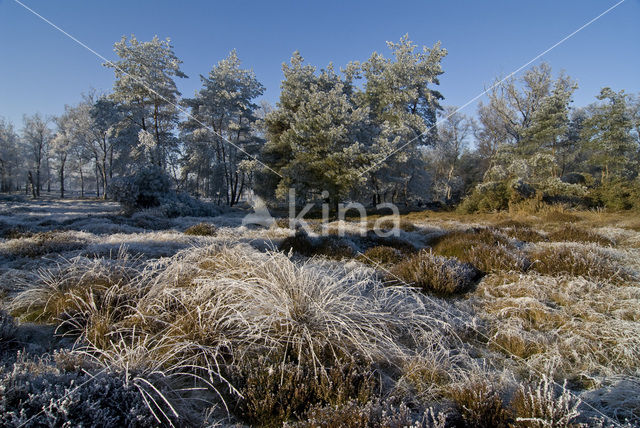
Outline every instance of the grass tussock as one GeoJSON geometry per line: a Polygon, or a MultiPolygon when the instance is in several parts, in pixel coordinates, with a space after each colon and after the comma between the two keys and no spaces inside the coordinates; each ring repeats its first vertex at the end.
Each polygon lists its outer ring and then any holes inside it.
{"type": "Polygon", "coordinates": [[[407,232],[413,232],[419,229],[413,223],[406,219],[401,217],[402,218],[394,218],[382,219],[369,225],[373,227],[374,225],[383,230],[387,230],[398,229],[407,232]]]}
{"type": "Polygon", "coordinates": [[[32,283],[22,285],[25,290],[18,294],[10,303],[8,309],[16,316],[25,321],[36,321],[48,323],[54,323],[63,319],[67,319],[85,311],[87,305],[95,307],[108,307],[106,300],[113,305],[124,304],[139,293],[135,290],[126,290],[120,287],[127,287],[139,273],[136,260],[128,255],[125,251],[121,251],[114,259],[103,258],[93,259],[79,257],[66,261],[61,262],[53,268],[47,269],[40,269],[37,273],[38,285],[34,287],[32,283]],[[128,298],[126,292],[133,292],[128,298]]]}
{"type": "Polygon", "coordinates": [[[153,386],[162,385],[166,389],[152,407],[157,414],[175,415],[172,405],[183,398],[174,388],[177,377],[192,383],[202,390],[201,397],[238,405],[251,421],[269,424],[274,420],[280,423],[298,412],[303,404],[325,406],[341,405],[352,399],[367,401],[362,392],[372,379],[362,365],[389,364],[404,357],[408,344],[424,340],[426,335],[437,342],[446,340],[437,331],[442,322],[435,319],[420,295],[403,288],[387,287],[371,278],[367,268],[346,268],[338,264],[317,259],[296,263],[280,252],[263,253],[241,245],[229,247],[214,246],[187,250],[171,258],[133,266],[123,254],[120,261],[75,259],[66,266],[39,273],[39,284],[17,295],[12,304],[14,310],[39,314],[39,319],[61,323],[85,345],[84,353],[98,365],[132,373],[143,395],[148,393],[145,381],[153,377],[153,386]],[[357,360],[359,365],[346,369],[344,363],[357,360]],[[362,388],[343,390],[361,384],[362,388]]]}
{"type": "Polygon", "coordinates": [[[431,243],[434,253],[448,257],[454,257],[460,260],[471,264],[485,273],[509,271],[525,271],[529,266],[529,262],[523,253],[512,245],[507,237],[490,229],[482,229],[451,232],[437,238],[431,243]]]}
{"type": "Polygon", "coordinates": [[[530,227],[526,226],[513,226],[509,227],[503,228],[500,230],[506,235],[511,238],[516,239],[519,241],[529,243],[534,243],[546,241],[549,239],[546,235],[530,227]]]}
{"type": "Polygon", "coordinates": [[[634,280],[634,276],[617,260],[610,254],[603,251],[597,247],[562,244],[558,245],[546,245],[537,248],[530,253],[532,263],[531,267],[534,271],[546,275],[565,275],[595,279],[599,281],[607,281],[619,284],[625,284],[634,280]]]}
{"type": "Polygon", "coordinates": [[[81,233],[69,231],[68,232],[53,231],[49,232],[43,232],[34,234],[30,236],[22,237],[8,241],[1,246],[0,252],[10,257],[22,257],[35,258],[50,254],[55,254],[80,250],[86,247],[88,243],[88,239],[81,233]]]}
{"type": "Polygon", "coordinates": [[[472,298],[474,308],[490,331],[488,347],[509,357],[514,355],[526,360],[529,365],[545,372],[549,366],[555,367],[557,380],[569,379],[572,383],[587,388],[592,388],[599,383],[597,379],[617,373],[633,373],[640,368],[640,330],[638,326],[640,318],[630,315],[636,299],[640,298],[640,287],[624,287],[608,282],[596,282],[586,279],[566,276],[552,277],[529,273],[488,277],[478,285],[477,291],[472,298]]]}
{"type": "Polygon", "coordinates": [[[209,223],[204,223],[204,222],[192,226],[186,229],[184,232],[186,235],[201,236],[215,236],[217,232],[217,228],[213,225],[209,223]]]}
{"type": "Polygon", "coordinates": [[[429,251],[422,251],[416,255],[394,266],[390,272],[390,279],[403,282],[419,288],[427,293],[443,296],[457,295],[469,291],[480,276],[480,272],[468,263],[462,263],[454,259],[436,255],[429,251]]]}
{"type": "Polygon", "coordinates": [[[571,224],[562,227],[548,234],[549,240],[555,242],[577,242],[594,243],[603,246],[614,246],[615,242],[611,239],[594,232],[586,230],[571,224]]]}
{"type": "Polygon", "coordinates": [[[364,264],[380,265],[384,265],[386,266],[398,263],[403,259],[403,255],[401,251],[395,248],[389,246],[379,245],[368,249],[356,258],[364,264]]]}

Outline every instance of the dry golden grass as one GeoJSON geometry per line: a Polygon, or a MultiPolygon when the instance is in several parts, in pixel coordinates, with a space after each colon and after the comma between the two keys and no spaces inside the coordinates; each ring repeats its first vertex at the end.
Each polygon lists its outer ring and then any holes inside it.
{"type": "Polygon", "coordinates": [[[611,246],[616,245],[614,241],[597,233],[576,226],[571,224],[568,224],[556,229],[548,234],[548,240],[556,242],[580,242],[595,243],[601,246],[611,246]]]}
{"type": "Polygon", "coordinates": [[[449,391],[448,396],[455,404],[456,409],[467,427],[487,428],[491,427],[496,428],[505,428],[510,427],[513,421],[512,414],[505,405],[500,393],[495,386],[486,381],[477,380],[473,380],[462,385],[454,387],[449,391]]]}
{"type": "Polygon", "coordinates": [[[358,260],[366,264],[378,265],[376,264],[385,265],[392,265],[401,261],[403,258],[402,252],[395,248],[388,246],[380,245],[368,249],[362,254],[357,257],[358,260]]]}
{"type": "Polygon", "coordinates": [[[576,245],[560,244],[558,245],[547,245],[536,248],[529,254],[532,261],[531,269],[546,275],[565,275],[588,278],[603,281],[607,281],[623,285],[635,279],[624,266],[609,254],[596,247],[587,247],[576,245]]]}
{"type": "Polygon", "coordinates": [[[82,233],[74,232],[68,232],[53,231],[39,233],[10,240],[4,244],[0,252],[9,257],[24,257],[35,258],[50,254],[54,254],[78,250],[85,248],[88,242],[86,238],[82,233]]]}
{"type": "Polygon", "coordinates": [[[217,229],[214,225],[207,223],[199,223],[188,228],[183,232],[188,235],[201,236],[216,236],[217,229]]]}
{"type": "Polygon", "coordinates": [[[437,238],[431,243],[434,253],[448,257],[454,257],[464,262],[470,263],[483,272],[523,271],[528,268],[529,263],[524,254],[512,245],[507,237],[492,230],[483,228],[464,231],[454,231],[437,238]]]}

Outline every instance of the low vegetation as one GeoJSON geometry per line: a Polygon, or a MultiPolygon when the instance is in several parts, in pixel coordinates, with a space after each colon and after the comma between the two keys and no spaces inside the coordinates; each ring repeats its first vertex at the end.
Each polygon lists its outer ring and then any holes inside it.
{"type": "MultiPolygon", "coordinates": [[[[228,226],[229,218],[173,220],[171,226],[184,231],[122,233],[103,238],[130,244],[117,251],[98,251],[97,236],[88,231],[53,232],[26,225],[33,234],[3,241],[0,245],[11,268],[3,272],[3,306],[0,322],[4,367],[0,373],[2,423],[7,426],[78,425],[93,422],[139,426],[159,425],[346,426],[456,426],[527,427],[638,424],[635,375],[640,366],[639,268],[635,243],[639,233],[593,213],[579,213],[576,224],[563,225],[533,216],[482,215],[471,221],[452,212],[410,215],[416,229],[385,238],[347,224],[348,233],[324,236],[286,229],[228,226]],[[33,237],[46,233],[84,244],[73,250],[59,244],[41,260],[14,249],[37,243],[33,237]],[[152,241],[165,248],[182,239],[189,245],[172,247],[168,256],[154,257],[152,241]]],[[[111,217],[108,226],[132,227],[123,219],[111,217]]],[[[50,222],[49,229],[64,226],[63,222],[50,222]]],[[[158,213],[146,210],[149,221],[158,213]]],[[[82,223],[68,220],[69,228],[82,223]]]]}

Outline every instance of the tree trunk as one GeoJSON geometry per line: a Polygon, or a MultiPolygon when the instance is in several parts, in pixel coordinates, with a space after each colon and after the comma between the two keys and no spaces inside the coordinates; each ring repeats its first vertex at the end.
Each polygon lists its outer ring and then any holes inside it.
{"type": "Polygon", "coordinates": [[[84,187],[85,189],[84,180],[84,176],[83,171],[81,166],[79,170],[80,175],[81,187],[81,198],[84,198],[84,187]]]}
{"type": "Polygon", "coordinates": [[[61,157],[60,171],[59,169],[60,189],[60,196],[62,200],[65,197],[64,192],[65,192],[64,183],[64,171],[66,160],[66,156],[61,157]]]}
{"type": "Polygon", "coordinates": [[[36,186],[34,182],[32,172],[30,171],[28,171],[28,182],[30,183],[32,191],[33,198],[36,199],[37,199],[38,195],[38,193],[36,189],[36,186]]]}
{"type": "MultiPolygon", "coordinates": [[[[40,179],[40,164],[38,161],[36,173],[35,189],[35,193],[36,197],[39,197],[40,195],[40,184],[41,186],[40,179]]],[[[32,184],[33,186],[33,182],[32,178],[34,178],[31,176],[32,184]]],[[[31,172],[29,172],[30,176],[31,174],[31,172]]]]}

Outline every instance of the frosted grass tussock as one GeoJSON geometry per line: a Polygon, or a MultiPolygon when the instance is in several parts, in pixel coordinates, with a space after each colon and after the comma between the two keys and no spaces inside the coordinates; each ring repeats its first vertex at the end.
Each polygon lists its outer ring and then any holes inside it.
{"type": "Polygon", "coordinates": [[[38,233],[32,236],[9,240],[4,242],[0,243],[0,256],[10,257],[30,257],[34,258],[53,253],[60,253],[80,250],[90,243],[93,239],[93,235],[83,232],[68,231],[64,232],[46,232],[38,233]]]}
{"type": "Polygon", "coordinates": [[[621,284],[627,284],[640,281],[640,267],[635,250],[604,248],[596,244],[578,243],[539,243],[534,246],[529,254],[532,262],[532,269],[543,274],[563,274],[596,279],[621,284]]]}
{"type": "Polygon", "coordinates": [[[38,269],[35,275],[19,279],[23,282],[17,286],[23,289],[10,302],[8,309],[12,312],[27,318],[49,322],[55,321],[65,312],[78,309],[73,299],[99,290],[103,292],[113,287],[131,283],[139,272],[139,260],[129,255],[125,247],[121,247],[114,257],[92,259],[80,256],[69,259],[61,259],[52,267],[38,269]]]}
{"type": "MultiPolygon", "coordinates": [[[[451,328],[438,316],[440,312],[412,290],[400,287],[386,287],[372,279],[370,269],[353,264],[349,267],[314,258],[303,263],[295,263],[282,253],[276,252],[261,253],[244,244],[228,247],[207,247],[180,253],[168,263],[138,305],[138,312],[160,314],[171,305],[177,304],[192,313],[197,313],[205,330],[217,325],[225,334],[225,341],[241,353],[259,350],[277,352],[284,350],[301,360],[310,360],[318,364],[323,364],[318,353],[329,351],[335,355],[350,355],[354,353],[374,361],[389,360],[401,355],[406,351],[397,338],[413,341],[427,330],[437,336],[451,328]]],[[[220,333],[213,331],[202,331],[204,335],[220,333]]]]}

